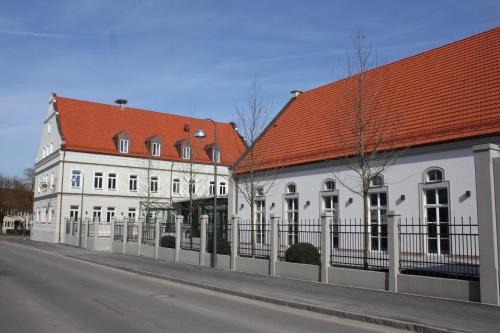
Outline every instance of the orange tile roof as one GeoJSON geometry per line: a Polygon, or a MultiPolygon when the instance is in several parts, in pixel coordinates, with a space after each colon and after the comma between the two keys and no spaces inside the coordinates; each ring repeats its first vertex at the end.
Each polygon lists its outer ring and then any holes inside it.
{"type": "MultiPolygon", "coordinates": [[[[387,141],[394,140],[381,148],[400,148],[491,135],[500,134],[500,27],[476,35],[366,72],[368,95],[375,96],[369,106],[373,110],[372,119],[385,126],[378,126],[387,141]]],[[[353,84],[357,82],[356,75],[303,93],[291,101],[273,121],[257,142],[254,151],[261,169],[290,166],[343,157],[354,152],[353,145],[356,141],[350,127],[353,123],[354,113],[350,99],[353,84]]],[[[248,168],[248,159],[243,158],[237,165],[236,172],[245,172],[248,168]]]]}
{"type": "MultiPolygon", "coordinates": [[[[85,101],[56,96],[56,107],[60,117],[61,130],[65,141],[64,150],[107,154],[124,156],[147,157],[148,153],[146,142],[148,138],[157,135],[163,140],[161,157],[154,159],[182,161],[180,152],[176,146],[177,141],[187,139],[191,141],[192,147],[193,160],[200,163],[212,163],[206,147],[214,142],[214,125],[209,121],[193,118],[127,107],[122,110],[118,106],[85,101]],[[130,136],[130,145],[128,154],[119,153],[113,139],[118,133],[126,131],[130,136]],[[201,127],[206,131],[206,138],[202,139],[194,138],[194,132],[201,127]],[[192,129],[188,132],[184,130],[186,124],[192,129]]],[[[246,148],[245,143],[231,124],[217,122],[217,138],[221,148],[221,165],[231,165],[239,158],[246,148]]]]}

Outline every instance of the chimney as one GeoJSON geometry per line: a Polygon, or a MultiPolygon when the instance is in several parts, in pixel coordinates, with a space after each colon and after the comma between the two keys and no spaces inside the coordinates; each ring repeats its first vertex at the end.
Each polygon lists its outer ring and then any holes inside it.
{"type": "Polygon", "coordinates": [[[116,98],[115,103],[119,105],[122,111],[124,110],[124,106],[129,102],[125,99],[117,99],[116,98]]]}
{"type": "Polygon", "coordinates": [[[289,93],[291,93],[291,98],[295,98],[299,96],[302,92],[303,91],[297,90],[293,90],[289,93]]]}
{"type": "Polygon", "coordinates": [[[238,128],[236,123],[234,122],[229,122],[229,123],[233,128],[236,132],[238,132],[238,128]]]}

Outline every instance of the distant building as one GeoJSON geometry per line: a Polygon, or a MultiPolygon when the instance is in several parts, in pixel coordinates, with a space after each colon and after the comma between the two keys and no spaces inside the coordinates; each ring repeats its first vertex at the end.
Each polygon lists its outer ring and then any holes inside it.
{"type": "Polygon", "coordinates": [[[50,242],[60,242],[65,230],[64,218],[76,220],[80,218],[104,222],[126,218],[136,220],[148,212],[151,217],[166,218],[170,214],[175,213],[179,203],[189,200],[190,194],[193,200],[202,201],[213,196],[214,190],[227,202],[228,166],[235,162],[246,147],[234,124],[222,123],[126,107],[121,100],[121,106],[96,103],[67,98],[54,94],[50,97],[48,111],[36,160],[36,176],[34,210],[34,223],[31,234],[32,239],[50,242]],[[214,157],[217,161],[218,184],[213,184],[214,157]],[[206,135],[203,139],[195,136],[195,132],[202,128],[206,135]],[[213,142],[215,128],[218,136],[217,143],[213,142]]]}

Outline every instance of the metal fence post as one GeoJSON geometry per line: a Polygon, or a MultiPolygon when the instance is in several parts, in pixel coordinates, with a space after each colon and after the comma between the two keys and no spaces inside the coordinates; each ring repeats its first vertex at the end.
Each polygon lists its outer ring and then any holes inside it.
{"type": "Polygon", "coordinates": [[[200,218],[200,243],[199,260],[199,264],[200,266],[204,266],[205,262],[206,244],[207,242],[206,231],[207,233],[208,215],[201,215],[200,218]]]}
{"type": "Polygon", "coordinates": [[[399,232],[400,212],[395,210],[389,210],[386,215],[387,219],[387,223],[388,231],[387,235],[388,239],[389,270],[389,279],[388,283],[389,291],[394,292],[398,292],[398,277],[400,269],[399,264],[400,266],[399,254],[400,256],[399,241],[399,232]]]}
{"type": "Polygon", "coordinates": [[[69,222],[70,220],[70,233],[69,237],[70,241],[66,243],[69,244],[73,245],[73,241],[74,229],[74,224],[72,220],[70,218],[69,222]]]}
{"type": "Polygon", "coordinates": [[[231,243],[230,264],[230,269],[234,271],[235,269],[236,271],[236,258],[238,254],[238,241],[239,243],[238,235],[238,229],[239,221],[240,217],[237,215],[233,215],[231,219],[231,243]]]}
{"type": "Polygon", "coordinates": [[[97,250],[98,246],[99,237],[100,227],[99,223],[98,221],[94,221],[94,235],[93,246],[93,250],[97,250]]]}
{"type": "Polygon", "coordinates": [[[183,222],[184,217],[182,215],[178,215],[175,219],[175,247],[174,260],[175,262],[179,262],[180,249],[181,239],[181,226],[183,222]]]}
{"type": "Polygon", "coordinates": [[[280,220],[280,217],[273,215],[275,214],[270,214],[270,220],[271,224],[270,229],[271,236],[270,243],[270,267],[269,272],[271,276],[276,276],[276,267],[278,259],[278,224],[280,220]]]}
{"type": "Polygon", "coordinates": [[[142,242],[143,226],[141,220],[142,219],[138,219],[138,229],[137,236],[138,234],[137,245],[137,256],[141,256],[142,251],[142,242]]]}
{"type": "Polygon", "coordinates": [[[114,240],[115,224],[115,220],[114,217],[111,221],[110,236],[110,253],[113,253],[113,244],[114,240]]]}
{"type": "Polygon", "coordinates": [[[333,222],[334,217],[332,212],[322,212],[321,215],[321,282],[328,283],[329,281],[329,276],[331,245],[331,236],[330,229],[333,222]]]}
{"type": "Polygon", "coordinates": [[[129,222],[128,218],[125,218],[124,221],[123,225],[123,229],[122,234],[123,234],[122,243],[122,253],[125,254],[126,254],[126,246],[128,235],[128,222],[129,222]]]}
{"type": "Polygon", "coordinates": [[[158,259],[159,257],[160,236],[160,221],[157,217],[155,220],[155,259],[158,259]]]}

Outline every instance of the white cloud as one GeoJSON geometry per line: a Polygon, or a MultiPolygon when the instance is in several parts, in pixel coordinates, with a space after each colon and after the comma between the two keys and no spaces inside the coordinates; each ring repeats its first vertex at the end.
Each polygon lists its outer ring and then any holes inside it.
{"type": "Polygon", "coordinates": [[[14,30],[0,29],[0,34],[18,35],[23,36],[37,37],[44,38],[64,38],[71,37],[71,35],[64,34],[50,33],[35,32],[29,31],[22,31],[14,30]]]}

